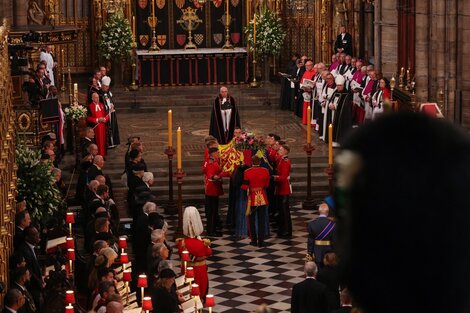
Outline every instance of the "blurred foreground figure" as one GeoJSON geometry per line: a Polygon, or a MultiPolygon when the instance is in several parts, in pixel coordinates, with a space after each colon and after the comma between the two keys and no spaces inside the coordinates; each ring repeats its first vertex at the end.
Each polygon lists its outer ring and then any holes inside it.
{"type": "Polygon", "coordinates": [[[345,281],[356,303],[365,313],[412,312],[470,312],[470,290],[467,285],[470,280],[470,170],[470,140],[468,134],[443,120],[432,119],[422,114],[405,113],[385,116],[356,130],[344,143],[343,150],[336,158],[338,187],[335,195],[338,206],[339,225],[342,267],[345,281]]]}

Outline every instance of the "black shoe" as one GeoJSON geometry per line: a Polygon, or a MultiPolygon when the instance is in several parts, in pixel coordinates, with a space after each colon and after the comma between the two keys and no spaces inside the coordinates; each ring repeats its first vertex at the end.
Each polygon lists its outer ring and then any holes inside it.
{"type": "Polygon", "coordinates": [[[259,242],[258,245],[258,247],[263,248],[268,246],[268,244],[264,242],[259,242]]]}
{"type": "Polygon", "coordinates": [[[256,247],[257,246],[257,242],[255,241],[251,241],[250,244],[251,245],[256,247]]]}
{"type": "Polygon", "coordinates": [[[223,235],[223,233],[222,232],[216,231],[213,236],[218,237],[222,237],[223,235]]]}

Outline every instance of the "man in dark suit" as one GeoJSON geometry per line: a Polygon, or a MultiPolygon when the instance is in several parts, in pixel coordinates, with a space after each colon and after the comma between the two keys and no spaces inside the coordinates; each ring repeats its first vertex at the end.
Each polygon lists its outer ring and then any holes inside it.
{"type": "Polygon", "coordinates": [[[333,313],[350,313],[352,309],[352,298],[349,292],[348,288],[343,288],[340,292],[341,308],[337,310],[333,311],[333,313]]]}
{"type": "Polygon", "coordinates": [[[308,239],[307,250],[309,254],[313,256],[318,266],[323,267],[323,257],[326,252],[333,250],[336,228],[336,223],[328,219],[329,209],[327,203],[322,203],[319,208],[319,214],[320,214],[318,218],[308,223],[308,239]]]}
{"type": "Polygon", "coordinates": [[[303,281],[294,285],[292,290],[291,305],[291,313],[328,313],[327,290],[326,286],[316,280],[317,268],[316,264],[313,262],[306,262],[304,269],[307,278],[303,281]]]}
{"type": "Polygon", "coordinates": [[[29,271],[26,267],[21,267],[16,269],[13,273],[12,280],[12,284],[11,288],[19,290],[23,295],[25,299],[25,303],[21,309],[17,310],[18,313],[32,313],[37,312],[32,296],[26,287],[30,279],[31,275],[29,271]]]}
{"type": "Polygon", "coordinates": [[[40,237],[38,230],[33,226],[29,226],[24,230],[25,238],[25,242],[18,247],[18,251],[24,258],[26,262],[26,266],[31,274],[31,277],[29,286],[29,290],[34,300],[37,310],[40,311],[42,299],[42,291],[45,286],[44,279],[43,281],[41,268],[36,255],[35,248],[39,243],[40,237]]]}
{"type": "Polygon", "coordinates": [[[346,28],[344,25],[340,27],[340,33],[337,37],[336,39],[334,48],[335,52],[339,52],[340,53],[344,52],[347,55],[352,55],[352,38],[351,34],[346,32],[346,28]]]}
{"type": "Polygon", "coordinates": [[[14,313],[18,312],[20,308],[24,305],[25,301],[24,297],[21,292],[17,289],[10,289],[6,294],[4,300],[4,307],[2,311],[0,312],[5,313],[14,313]]]}
{"type": "Polygon", "coordinates": [[[104,160],[103,156],[99,155],[98,155],[94,157],[93,164],[88,170],[88,181],[94,180],[96,176],[101,175],[103,175],[103,173],[102,169],[104,165],[104,160]]]}
{"type": "Polygon", "coordinates": [[[83,159],[89,152],[88,153],[88,148],[93,142],[94,144],[94,139],[95,135],[94,130],[92,127],[87,127],[85,130],[85,137],[82,138],[80,142],[80,146],[81,156],[83,159]]]}
{"type": "Polygon", "coordinates": [[[31,218],[29,213],[26,209],[16,214],[15,219],[15,233],[13,241],[14,247],[16,250],[24,241],[24,229],[31,225],[31,218]]]}

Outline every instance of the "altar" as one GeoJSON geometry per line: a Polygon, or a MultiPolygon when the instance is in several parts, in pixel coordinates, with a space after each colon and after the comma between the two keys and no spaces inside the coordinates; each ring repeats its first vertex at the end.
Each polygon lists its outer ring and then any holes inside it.
{"type": "Polygon", "coordinates": [[[248,82],[248,55],[246,49],[236,47],[232,50],[223,50],[220,48],[202,48],[193,50],[171,49],[163,49],[158,52],[150,52],[147,50],[137,50],[138,66],[138,79],[140,86],[171,86],[213,84],[236,84],[248,82]]]}

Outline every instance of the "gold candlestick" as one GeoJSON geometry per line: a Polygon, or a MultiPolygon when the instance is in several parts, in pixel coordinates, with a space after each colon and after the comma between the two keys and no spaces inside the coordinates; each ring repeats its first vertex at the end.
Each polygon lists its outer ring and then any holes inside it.
{"type": "Polygon", "coordinates": [[[226,14],[225,25],[226,37],[225,35],[226,40],[225,43],[222,48],[224,50],[233,50],[234,48],[230,41],[230,31],[231,17],[229,13],[229,0],[226,0],[226,14]]]}
{"type": "Polygon", "coordinates": [[[255,88],[259,87],[260,86],[256,79],[256,36],[256,13],[254,16],[253,39],[253,53],[252,58],[253,56],[252,66],[253,76],[253,80],[250,84],[250,87],[255,88]]]}
{"type": "Polygon", "coordinates": [[[160,49],[157,44],[156,32],[157,20],[155,14],[155,1],[157,0],[151,0],[152,10],[152,16],[148,18],[149,25],[151,26],[152,30],[152,43],[150,49],[149,47],[149,52],[156,52],[160,51],[160,49]]]}

